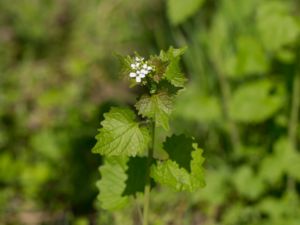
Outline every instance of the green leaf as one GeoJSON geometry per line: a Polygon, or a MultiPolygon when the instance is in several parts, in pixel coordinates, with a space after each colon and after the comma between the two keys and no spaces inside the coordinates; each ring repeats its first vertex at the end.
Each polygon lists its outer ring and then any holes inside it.
{"type": "Polygon", "coordinates": [[[237,41],[237,52],[234,56],[235,58],[235,71],[236,75],[253,74],[257,74],[257,73],[261,74],[266,72],[268,68],[268,63],[266,55],[260,43],[254,38],[250,36],[240,36],[237,41]]]}
{"type": "Polygon", "coordinates": [[[163,145],[164,149],[168,154],[170,159],[174,161],[181,167],[185,168],[186,170],[190,172],[191,168],[190,163],[192,158],[191,153],[194,149],[192,148],[193,140],[192,138],[189,138],[184,135],[174,135],[172,136],[167,138],[163,145]]]}
{"type": "Polygon", "coordinates": [[[197,12],[198,9],[203,5],[204,1],[205,0],[168,0],[167,5],[168,15],[169,19],[172,24],[177,25],[183,22],[188,18],[197,12]]]}
{"type": "Polygon", "coordinates": [[[175,162],[171,160],[168,160],[164,162],[158,162],[157,166],[152,166],[151,169],[151,177],[157,182],[175,189],[176,191],[190,190],[191,186],[191,182],[190,177],[186,170],[182,168],[179,168],[179,165],[175,162]]]}
{"type": "Polygon", "coordinates": [[[97,186],[100,192],[98,196],[98,201],[99,199],[102,209],[113,210],[119,209],[125,206],[128,201],[128,197],[122,195],[123,192],[126,186],[125,182],[127,178],[126,169],[127,171],[127,157],[110,157],[105,159],[105,163],[99,169],[101,176],[101,180],[97,182],[97,186]]]}
{"type": "Polygon", "coordinates": [[[111,157],[106,157],[103,165],[99,169],[101,175],[101,179],[96,184],[100,192],[98,198],[103,209],[112,210],[116,210],[124,207],[128,201],[128,196],[135,195],[139,192],[143,192],[146,183],[147,165],[147,157],[133,157],[129,158],[127,157],[113,156],[111,157]]]}
{"type": "Polygon", "coordinates": [[[146,184],[147,164],[147,158],[145,157],[135,157],[133,158],[131,157],[128,163],[128,169],[127,173],[128,177],[126,181],[126,187],[123,193],[123,195],[134,195],[139,192],[143,192],[146,184]]]}
{"type": "Polygon", "coordinates": [[[98,153],[109,156],[118,155],[134,156],[139,153],[141,153],[146,149],[147,149],[150,138],[147,128],[139,126],[138,122],[135,121],[136,117],[133,111],[127,108],[122,108],[112,107],[110,111],[104,114],[105,120],[101,122],[102,128],[98,130],[100,133],[96,136],[97,142],[92,151],[94,153],[98,153]]]}
{"type": "Polygon", "coordinates": [[[274,152],[266,157],[262,162],[260,171],[260,176],[267,181],[272,184],[279,181],[284,174],[288,175],[299,181],[300,181],[300,154],[293,147],[287,138],[280,138],[274,145],[274,152]]]}
{"type": "Polygon", "coordinates": [[[154,94],[150,96],[148,95],[143,95],[140,99],[136,104],[135,106],[137,109],[139,114],[145,117],[151,118],[154,119],[157,125],[161,125],[164,129],[168,130],[169,128],[169,116],[171,113],[173,104],[173,100],[171,96],[170,96],[165,92],[159,92],[161,93],[154,94]]]}
{"type": "Polygon", "coordinates": [[[184,87],[184,85],[187,79],[186,79],[184,75],[181,71],[180,64],[180,59],[181,55],[183,55],[186,49],[187,48],[174,49],[171,46],[167,52],[161,51],[159,57],[163,62],[168,62],[168,65],[165,71],[164,77],[173,85],[176,87],[184,87]]]}
{"type": "Polygon", "coordinates": [[[252,82],[239,87],[234,93],[230,105],[230,114],[233,119],[237,121],[244,122],[251,122],[256,123],[264,121],[269,118],[281,108],[283,104],[283,94],[281,93],[281,89],[276,86],[268,80],[261,80],[263,81],[252,82]]]}
{"type": "Polygon", "coordinates": [[[232,179],[239,193],[251,199],[255,199],[261,195],[264,190],[264,184],[262,179],[254,173],[254,171],[248,166],[242,166],[235,172],[232,179]]]}
{"type": "MultiPolygon", "coordinates": [[[[191,152],[190,171],[191,171],[189,174],[188,170],[180,166],[182,163],[186,166],[182,161],[178,160],[178,154],[173,154],[172,156],[177,159],[180,163],[180,164],[174,160],[170,157],[168,160],[159,162],[155,165],[151,165],[151,177],[157,182],[163,185],[165,185],[177,191],[188,191],[192,192],[202,187],[204,187],[205,183],[204,178],[204,173],[202,165],[204,161],[202,154],[202,149],[198,148],[197,144],[193,143],[192,146],[183,146],[186,148],[188,147],[194,149],[192,152],[189,148],[187,151],[191,152]]],[[[184,154],[185,149],[182,149],[182,153],[184,154]]]]}
{"type": "Polygon", "coordinates": [[[300,30],[296,20],[291,14],[289,7],[289,5],[284,2],[276,1],[271,1],[269,2],[264,2],[258,7],[257,18],[257,27],[261,38],[266,49],[274,51],[278,50],[285,45],[295,42],[297,40],[300,30]]]}

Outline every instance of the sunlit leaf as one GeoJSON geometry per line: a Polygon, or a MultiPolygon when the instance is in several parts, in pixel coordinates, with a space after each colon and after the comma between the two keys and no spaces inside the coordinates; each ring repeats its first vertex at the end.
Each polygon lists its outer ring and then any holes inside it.
{"type": "Polygon", "coordinates": [[[102,128],[98,130],[100,133],[96,136],[97,142],[92,151],[94,153],[99,153],[103,155],[111,156],[116,155],[121,155],[134,156],[138,153],[142,153],[148,147],[148,143],[150,138],[147,128],[138,126],[140,125],[135,120],[135,116],[134,112],[127,108],[119,108],[113,107],[109,112],[104,114],[105,120],[101,122],[102,128]]]}
{"type": "MultiPolygon", "coordinates": [[[[170,158],[168,160],[159,162],[151,167],[151,177],[157,182],[163,185],[165,185],[177,191],[188,191],[192,192],[202,187],[205,185],[204,178],[204,174],[202,165],[204,161],[202,154],[203,151],[194,143],[192,144],[188,146],[184,145],[182,149],[182,155],[185,155],[185,151],[191,154],[191,158],[184,157],[184,159],[180,159],[178,153],[180,149],[174,149],[174,153],[169,155],[170,158]],[[187,165],[187,160],[190,160],[189,170],[186,169],[187,165]]],[[[173,148],[178,147],[174,144],[179,144],[182,140],[182,138],[178,138],[178,136],[174,136],[166,142],[173,142],[168,145],[164,145],[164,149],[165,148],[173,148]]],[[[168,149],[166,151],[171,153],[172,149],[168,149]]]]}
{"type": "Polygon", "coordinates": [[[106,157],[105,160],[104,165],[100,166],[99,171],[100,169],[101,179],[96,183],[99,191],[98,199],[103,209],[112,210],[121,209],[127,204],[129,196],[133,196],[140,192],[143,192],[146,183],[147,159],[146,157],[133,157],[129,158],[127,157],[113,156],[111,157],[106,157]]]}
{"type": "Polygon", "coordinates": [[[126,172],[127,168],[126,162],[127,164],[128,159],[124,157],[111,157],[106,159],[104,164],[99,168],[101,175],[101,180],[97,182],[97,186],[100,192],[98,196],[98,200],[100,201],[101,206],[103,209],[114,210],[121,208],[125,206],[128,200],[128,196],[121,196],[126,186],[125,182],[127,178],[126,172]]]}
{"type": "Polygon", "coordinates": [[[167,52],[163,51],[161,51],[159,56],[161,60],[168,63],[164,76],[170,83],[176,87],[183,87],[185,83],[187,80],[181,70],[180,65],[180,59],[181,55],[185,52],[186,48],[174,49],[171,46],[167,52]]]}
{"type": "Polygon", "coordinates": [[[155,120],[156,124],[161,126],[168,131],[169,127],[169,117],[171,113],[173,104],[173,100],[171,96],[170,96],[165,92],[159,92],[159,93],[151,95],[151,96],[147,95],[143,95],[140,99],[135,105],[137,109],[139,114],[145,117],[147,117],[155,120]]]}

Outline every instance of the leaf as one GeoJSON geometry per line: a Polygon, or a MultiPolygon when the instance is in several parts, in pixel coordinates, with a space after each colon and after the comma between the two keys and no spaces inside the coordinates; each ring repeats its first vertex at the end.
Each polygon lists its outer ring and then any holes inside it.
{"type": "Polygon", "coordinates": [[[185,168],[186,170],[190,172],[191,168],[190,163],[192,158],[191,153],[194,149],[192,148],[193,140],[192,138],[189,138],[184,135],[174,135],[172,136],[167,138],[163,146],[165,150],[168,154],[170,159],[174,161],[181,167],[185,168]]]}
{"type": "Polygon", "coordinates": [[[176,191],[190,190],[191,186],[191,182],[190,177],[186,170],[182,168],[179,168],[178,164],[172,160],[168,160],[164,162],[159,162],[156,166],[152,166],[151,169],[151,177],[157,182],[175,189],[176,191]]]}
{"type": "Polygon", "coordinates": [[[283,104],[283,96],[280,89],[268,80],[261,80],[263,81],[252,82],[239,87],[234,93],[230,105],[230,114],[233,119],[240,122],[248,122],[256,123],[264,121],[269,118],[281,108],[283,104]]]}
{"type": "Polygon", "coordinates": [[[295,225],[299,223],[300,208],[300,204],[298,195],[297,191],[296,191],[291,190],[286,192],[280,197],[266,197],[261,200],[258,204],[257,206],[260,210],[263,213],[272,219],[272,222],[268,224],[274,224],[279,225],[284,224],[295,225]],[[276,220],[276,223],[272,223],[273,221],[275,222],[276,220]]]}
{"type": "Polygon", "coordinates": [[[113,210],[119,209],[125,206],[128,201],[128,197],[122,195],[123,192],[126,186],[125,182],[127,178],[127,174],[126,173],[127,167],[126,163],[128,159],[125,157],[110,157],[105,159],[105,163],[99,169],[101,176],[101,180],[96,183],[97,186],[100,192],[98,196],[98,201],[99,199],[102,209],[113,210]]]}
{"type": "Polygon", "coordinates": [[[232,180],[236,187],[239,193],[251,199],[255,199],[261,195],[264,190],[264,184],[262,179],[254,173],[254,171],[248,166],[242,166],[236,171],[232,180]]]}
{"type": "Polygon", "coordinates": [[[261,74],[266,72],[268,68],[268,63],[266,55],[262,47],[258,41],[254,38],[250,36],[240,36],[237,41],[237,53],[234,55],[235,59],[235,74],[240,76],[246,74],[244,75],[253,74],[261,74]]]}
{"type": "MultiPolygon", "coordinates": [[[[193,151],[189,150],[186,151],[191,152],[190,170],[190,174],[185,168],[180,166],[179,163],[174,160],[170,157],[168,160],[159,162],[155,165],[151,165],[151,176],[156,182],[169,187],[177,191],[188,191],[192,192],[202,187],[204,187],[205,183],[204,178],[204,173],[202,165],[205,159],[202,156],[202,149],[198,148],[195,143],[190,146],[184,146],[189,147],[194,149],[193,151]]],[[[184,149],[181,150],[184,151],[184,149]]],[[[177,159],[177,153],[176,156],[177,159]]]]}
{"type": "Polygon", "coordinates": [[[133,157],[129,158],[127,157],[113,156],[111,157],[106,157],[105,160],[104,165],[101,166],[99,170],[101,174],[101,179],[97,182],[97,186],[100,192],[98,198],[103,209],[112,210],[120,209],[124,207],[128,201],[128,197],[135,194],[139,192],[143,192],[146,183],[147,165],[147,157],[133,157]]]}
{"type": "Polygon", "coordinates": [[[172,84],[176,87],[183,87],[186,81],[186,79],[182,72],[181,71],[179,64],[179,59],[175,59],[171,61],[166,70],[165,75],[166,79],[172,84]]]}
{"type": "Polygon", "coordinates": [[[188,18],[197,12],[198,9],[203,5],[204,1],[205,0],[184,0],[186,1],[180,0],[168,0],[167,5],[167,11],[170,22],[174,25],[177,25],[183,22],[188,18]]]}
{"type": "Polygon", "coordinates": [[[140,99],[136,104],[135,106],[137,109],[139,114],[143,116],[144,117],[146,117],[154,119],[157,125],[161,125],[164,129],[169,130],[169,114],[170,116],[172,110],[173,100],[171,96],[170,96],[165,92],[159,92],[161,93],[154,94],[150,96],[148,95],[143,95],[140,99]]]}
{"type": "Polygon", "coordinates": [[[293,147],[289,142],[287,138],[282,138],[277,141],[274,145],[274,152],[266,157],[262,162],[260,172],[261,170],[260,176],[264,179],[270,183],[274,183],[279,181],[281,177],[285,174],[290,176],[299,181],[300,181],[300,155],[293,147]]]}
{"type": "Polygon", "coordinates": [[[160,54],[159,58],[164,62],[168,62],[168,64],[166,68],[164,76],[170,83],[176,87],[184,87],[184,85],[187,79],[186,79],[184,75],[181,71],[180,64],[180,59],[181,55],[183,55],[186,49],[187,48],[174,49],[171,46],[167,52],[161,51],[160,54]]]}
{"type": "Polygon", "coordinates": [[[127,108],[122,108],[112,107],[110,111],[104,114],[105,120],[101,122],[102,128],[98,130],[100,133],[96,136],[97,142],[92,151],[93,153],[97,153],[108,156],[119,155],[134,156],[139,153],[141,153],[146,149],[147,149],[150,138],[148,130],[144,127],[140,127],[138,123],[135,120],[135,115],[133,111],[127,108]]]}
{"type": "Polygon", "coordinates": [[[123,195],[134,195],[139,192],[143,192],[146,184],[147,164],[147,158],[145,157],[135,157],[133,158],[131,157],[128,163],[128,169],[127,173],[128,177],[126,181],[126,187],[123,193],[123,195]]]}
{"type": "Polygon", "coordinates": [[[264,45],[267,50],[277,51],[278,50],[285,45],[292,43],[296,41],[298,37],[300,29],[295,18],[291,15],[289,7],[285,2],[272,1],[270,2],[266,2],[262,3],[258,9],[257,16],[256,21],[257,19],[257,28],[264,45]]]}

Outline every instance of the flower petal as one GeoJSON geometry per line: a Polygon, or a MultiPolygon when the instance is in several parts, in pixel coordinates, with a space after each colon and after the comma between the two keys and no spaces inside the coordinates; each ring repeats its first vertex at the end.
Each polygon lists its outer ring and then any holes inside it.
{"type": "Polygon", "coordinates": [[[132,72],[128,75],[131,77],[136,77],[137,74],[132,72]]]}
{"type": "Polygon", "coordinates": [[[136,82],[140,83],[141,81],[141,77],[137,76],[139,77],[136,77],[136,82]]]}

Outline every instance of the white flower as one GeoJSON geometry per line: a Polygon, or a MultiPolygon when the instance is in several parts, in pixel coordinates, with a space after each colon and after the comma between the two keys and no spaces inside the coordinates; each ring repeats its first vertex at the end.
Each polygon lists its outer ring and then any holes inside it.
{"type": "Polygon", "coordinates": [[[152,67],[147,64],[147,61],[144,61],[144,58],[140,57],[135,57],[135,59],[134,61],[130,66],[132,70],[129,74],[130,79],[131,78],[135,78],[136,82],[139,83],[141,82],[143,78],[145,78],[147,74],[148,74],[153,70],[152,67]]]}
{"type": "Polygon", "coordinates": [[[136,78],[136,82],[140,83],[141,81],[141,77],[137,76],[136,78]]]}
{"type": "Polygon", "coordinates": [[[128,75],[133,78],[134,77],[136,77],[136,73],[132,72],[128,75]]]}

